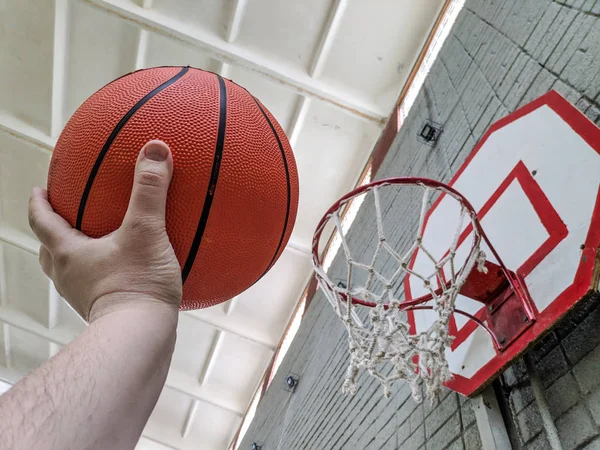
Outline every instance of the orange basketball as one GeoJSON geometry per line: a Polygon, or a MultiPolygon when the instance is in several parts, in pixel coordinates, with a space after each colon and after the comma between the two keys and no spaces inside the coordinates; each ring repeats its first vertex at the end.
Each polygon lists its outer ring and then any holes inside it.
{"type": "Polygon", "coordinates": [[[117,229],[123,220],[130,198],[137,155],[146,142],[157,139],[167,142],[173,154],[174,172],[168,195],[166,215],[167,232],[182,269],[183,291],[182,309],[203,308],[230,299],[247,289],[269,270],[281,254],[289,238],[295,221],[298,201],[298,182],[297,169],[290,145],[280,125],[266,108],[245,89],[215,74],[188,67],[159,67],[137,71],[119,78],[101,89],[84,102],[67,123],[53,152],[48,179],[49,200],[55,210],[73,226],[92,237],[100,237],[117,229]]]}

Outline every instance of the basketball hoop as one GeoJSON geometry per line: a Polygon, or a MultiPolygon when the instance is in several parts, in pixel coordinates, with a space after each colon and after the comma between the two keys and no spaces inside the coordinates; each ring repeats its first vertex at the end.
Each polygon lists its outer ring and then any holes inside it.
{"type": "Polygon", "coordinates": [[[454,313],[461,314],[474,321],[488,332],[497,351],[502,351],[535,320],[522,279],[507,269],[486,236],[479,222],[476,211],[466,198],[452,187],[431,179],[411,177],[384,179],[359,187],[338,200],[326,213],[318,225],[312,243],[313,265],[319,285],[346,328],[349,342],[350,362],[342,389],[343,393],[354,394],[357,389],[357,380],[360,369],[364,369],[381,383],[386,397],[390,396],[391,383],[402,378],[410,383],[414,400],[421,401],[420,383],[424,383],[425,395],[429,400],[435,398],[451,375],[445,353],[451,346],[453,338],[449,331],[449,320],[454,313]],[[390,245],[384,230],[380,193],[382,189],[399,189],[408,187],[421,188],[422,196],[417,231],[408,249],[401,252],[390,245]],[[356,198],[368,194],[373,198],[377,231],[376,247],[369,263],[360,262],[353,257],[342,226],[341,212],[356,198]],[[456,225],[447,224],[454,230],[444,253],[436,256],[424,243],[423,236],[432,195],[449,196],[457,202],[458,218],[456,225]],[[319,241],[326,226],[331,220],[338,234],[347,266],[347,276],[343,282],[335,283],[323,267],[319,255],[319,241]],[[458,294],[466,295],[488,305],[486,317],[478,317],[454,308],[458,294]],[[436,316],[426,331],[415,333],[408,321],[405,312],[411,310],[431,310],[436,316]],[[425,295],[403,301],[403,284],[409,275],[421,281],[425,295]],[[379,259],[384,253],[393,265],[391,275],[386,276],[376,267],[379,259]],[[498,320],[497,312],[508,316],[519,313],[527,318],[523,326],[513,325],[510,320],[498,320]],[[427,272],[422,272],[412,265],[417,252],[422,252],[428,261],[427,272]],[[486,254],[480,249],[483,239],[498,263],[486,262],[486,254]],[[371,309],[365,324],[358,315],[363,306],[371,309]],[[471,237],[467,252],[462,251],[458,257],[457,247],[471,237]],[[392,371],[384,374],[385,362],[392,371]]]}

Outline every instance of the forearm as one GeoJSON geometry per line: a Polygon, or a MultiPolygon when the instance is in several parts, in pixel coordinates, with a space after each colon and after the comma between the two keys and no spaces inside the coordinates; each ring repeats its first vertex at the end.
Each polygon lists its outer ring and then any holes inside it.
{"type": "Polygon", "coordinates": [[[54,358],[29,375],[0,399],[0,441],[5,449],[132,449],[136,443],[164,385],[176,339],[177,308],[148,300],[139,306],[133,305],[125,310],[107,308],[106,312],[92,322],[86,331],[54,358]]]}

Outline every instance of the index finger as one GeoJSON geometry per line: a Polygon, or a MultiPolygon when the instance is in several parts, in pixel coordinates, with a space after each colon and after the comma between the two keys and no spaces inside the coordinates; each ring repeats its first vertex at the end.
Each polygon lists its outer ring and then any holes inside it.
{"type": "Polygon", "coordinates": [[[32,196],[30,197],[28,215],[30,227],[43,245],[51,252],[71,233],[73,229],[69,223],[60,216],[56,214],[48,201],[47,190],[37,187],[33,189],[32,196]]]}

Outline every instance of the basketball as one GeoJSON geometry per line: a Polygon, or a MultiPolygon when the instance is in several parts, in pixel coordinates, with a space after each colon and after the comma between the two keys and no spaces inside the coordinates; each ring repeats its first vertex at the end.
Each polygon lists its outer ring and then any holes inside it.
{"type": "Polygon", "coordinates": [[[292,150],[282,128],[265,106],[242,87],[213,73],[189,67],[159,67],[136,71],[116,79],[89,97],[71,117],[59,138],[51,159],[48,180],[49,201],[56,212],[89,237],[101,237],[119,228],[126,212],[132,188],[136,158],[146,142],[156,139],[164,141],[172,150],[174,165],[173,176],[168,195],[166,213],[167,232],[182,270],[183,296],[181,308],[187,310],[208,307],[230,299],[249,288],[269,270],[281,255],[293,229],[298,205],[298,174],[292,150]]]}

